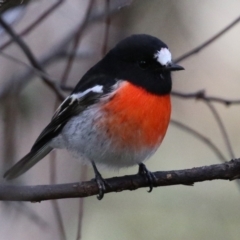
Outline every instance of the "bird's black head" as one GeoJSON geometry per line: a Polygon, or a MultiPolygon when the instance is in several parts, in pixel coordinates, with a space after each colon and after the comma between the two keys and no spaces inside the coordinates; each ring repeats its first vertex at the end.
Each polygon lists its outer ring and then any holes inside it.
{"type": "Polygon", "coordinates": [[[173,63],[171,58],[171,54],[169,50],[167,45],[157,38],[155,37],[143,34],[133,35],[123,40],[114,47],[105,57],[100,63],[101,69],[106,68],[107,72],[111,74],[115,79],[120,79],[127,80],[132,83],[136,85],[140,86],[146,89],[152,93],[161,95],[170,93],[172,85],[171,75],[171,71],[183,70],[183,68],[173,63]]]}

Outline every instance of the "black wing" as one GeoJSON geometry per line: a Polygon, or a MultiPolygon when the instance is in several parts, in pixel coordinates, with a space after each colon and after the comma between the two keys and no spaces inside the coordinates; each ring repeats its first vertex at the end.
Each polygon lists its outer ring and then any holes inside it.
{"type": "Polygon", "coordinates": [[[57,136],[70,118],[77,115],[82,112],[88,107],[97,102],[100,97],[104,95],[103,91],[102,93],[90,91],[89,92],[85,94],[82,96],[78,97],[77,94],[73,94],[66,98],[65,100],[59,107],[56,111],[51,121],[45,128],[39,136],[35,142],[31,150],[32,151],[36,151],[48,142],[53,138],[57,136]]]}
{"type": "Polygon", "coordinates": [[[111,91],[113,85],[118,81],[112,77],[105,74],[100,73],[102,69],[99,69],[97,64],[86,73],[78,83],[70,96],[66,98],[56,111],[51,121],[45,128],[39,136],[32,147],[31,151],[37,150],[47,143],[53,138],[57,136],[70,118],[77,115],[96,102],[101,96],[105,95],[111,91]],[[101,87],[101,92],[94,91],[95,86],[101,87]]]}

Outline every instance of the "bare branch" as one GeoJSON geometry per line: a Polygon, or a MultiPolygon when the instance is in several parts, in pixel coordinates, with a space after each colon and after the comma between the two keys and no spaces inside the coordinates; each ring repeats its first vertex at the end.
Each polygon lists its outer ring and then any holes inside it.
{"type": "MultiPolygon", "coordinates": [[[[38,202],[46,200],[72,198],[87,197],[99,194],[98,186],[94,179],[87,182],[65,184],[49,185],[27,186],[5,185],[0,185],[0,200],[5,201],[25,201],[38,202]]],[[[199,182],[215,180],[219,179],[224,180],[232,180],[240,178],[240,159],[236,159],[225,163],[182,170],[158,172],[154,172],[156,179],[156,187],[165,186],[177,185],[181,184],[188,185],[199,182]]],[[[107,186],[106,189],[106,193],[114,192],[118,192],[126,190],[135,190],[139,188],[147,187],[148,183],[145,178],[137,174],[135,175],[131,175],[106,179],[107,186]]]]}
{"type": "Polygon", "coordinates": [[[238,17],[226,27],[206,41],[199,46],[193,49],[186,53],[174,60],[174,62],[178,63],[201,51],[201,50],[205,48],[214,42],[228,31],[234,27],[234,26],[240,22],[240,16],[238,17]]]}
{"type": "Polygon", "coordinates": [[[200,90],[194,93],[183,93],[176,91],[172,91],[172,96],[177,97],[189,99],[204,100],[210,102],[215,102],[224,104],[228,106],[231,105],[236,104],[240,104],[240,99],[236,100],[231,100],[218,97],[208,96],[207,97],[204,90],[200,90]]]}
{"type": "MultiPolygon", "coordinates": [[[[19,37],[9,25],[0,17],[0,23],[2,26],[6,31],[13,39],[19,46],[25,54],[28,59],[33,66],[35,68],[39,70],[40,71],[45,72],[41,65],[40,65],[38,61],[33,54],[30,49],[21,38],[22,37],[19,37]]],[[[55,85],[57,84],[53,84],[52,81],[47,78],[43,76],[41,77],[45,84],[51,88],[56,94],[59,98],[59,99],[63,100],[65,98],[58,87],[55,85]]]]}
{"type": "MultiPolygon", "coordinates": [[[[227,133],[226,129],[217,111],[213,105],[212,102],[215,101],[226,104],[227,101],[228,105],[229,105],[233,103],[237,103],[238,100],[233,100],[233,101],[221,99],[221,98],[210,97],[206,97],[204,91],[202,90],[199,91],[195,93],[193,93],[185,94],[177,92],[172,92],[172,95],[175,96],[188,99],[191,98],[200,99],[208,106],[214,117],[216,121],[223,136],[223,138],[227,147],[230,157],[232,158],[236,157],[234,155],[233,149],[231,145],[230,140],[227,133]]],[[[218,154],[220,158],[221,159],[222,159],[221,154],[219,155],[219,151],[216,152],[216,148],[214,151],[218,154]]],[[[184,128],[187,129],[186,125],[184,128]]]]}
{"type": "MultiPolygon", "coordinates": [[[[60,207],[57,200],[52,200],[51,203],[53,211],[54,216],[56,221],[59,234],[59,239],[64,240],[66,240],[67,239],[65,230],[62,216],[61,212],[60,207]]],[[[50,182],[51,184],[55,184],[56,180],[56,173],[55,169],[56,165],[56,152],[51,152],[50,158],[51,158],[49,164],[50,162],[50,182]]]]}
{"type": "Polygon", "coordinates": [[[207,106],[208,106],[214,117],[218,125],[222,135],[230,156],[231,158],[235,158],[235,155],[231,144],[230,141],[227,131],[220,116],[217,111],[213,104],[212,104],[209,102],[205,102],[207,106]]]}
{"type": "Polygon", "coordinates": [[[102,49],[102,57],[104,57],[106,55],[108,47],[107,44],[108,42],[109,32],[111,21],[109,13],[110,2],[109,0],[105,0],[105,9],[106,15],[105,24],[105,28],[104,37],[102,49]]]}
{"type": "MultiPolygon", "coordinates": [[[[79,198],[79,207],[78,220],[77,235],[76,240],[80,240],[82,235],[82,230],[83,214],[84,200],[83,198],[79,198]]],[[[87,166],[85,165],[81,167],[80,178],[80,182],[84,182],[82,181],[86,180],[87,176],[87,166]]]]}
{"type": "Polygon", "coordinates": [[[76,55],[74,54],[76,51],[80,41],[80,39],[85,28],[85,27],[88,23],[90,15],[93,5],[93,4],[95,0],[90,0],[90,2],[89,2],[85,17],[84,19],[79,26],[77,32],[76,32],[72,48],[70,52],[71,53],[73,53],[68,56],[67,62],[63,75],[61,79],[61,85],[64,85],[66,82],[73,64],[76,55]]]}
{"type": "Polygon", "coordinates": [[[184,131],[192,135],[203,142],[204,143],[211,149],[222,162],[226,162],[226,158],[225,157],[218,147],[209,139],[205,136],[192,128],[178,121],[171,119],[171,124],[172,124],[184,131]]]}
{"type": "MultiPolygon", "coordinates": [[[[31,71],[35,73],[35,75],[40,76],[38,77],[43,77],[47,78],[51,83],[52,81],[52,84],[58,85],[57,80],[58,79],[55,79],[46,73],[41,71],[30,65],[17,58],[5,53],[0,51],[0,55],[5,58],[10,60],[23,66],[27,68],[31,71]]],[[[61,86],[58,87],[61,88],[61,86]]],[[[41,63],[40,64],[41,66],[41,63]]]]}
{"type": "MultiPolygon", "coordinates": [[[[66,0],[59,0],[51,6],[34,21],[25,29],[20,33],[18,35],[22,37],[23,36],[27,34],[43,21],[45,19],[55,10],[66,0]]],[[[4,44],[0,46],[0,50],[2,50],[9,46],[12,42],[13,44],[13,39],[11,39],[5,43],[4,44]]]]}
{"type": "Polygon", "coordinates": [[[14,210],[27,218],[31,223],[35,224],[42,230],[40,231],[45,231],[49,229],[50,225],[49,224],[45,219],[38,215],[39,214],[29,207],[28,203],[20,202],[10,202],[4,201],[6,202],[3,202],[6,209],[4,210],[7,211],[9,214],[10,209],[14,209],[14,210]]]}

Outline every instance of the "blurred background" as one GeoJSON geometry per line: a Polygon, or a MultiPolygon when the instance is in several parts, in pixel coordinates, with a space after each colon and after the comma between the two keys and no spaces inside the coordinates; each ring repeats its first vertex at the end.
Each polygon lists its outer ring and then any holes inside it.
{"type": "MultiPolygon", "coordinates": [[[[106,52],[120,40],[134,33],[144,33],[156,36],[167,43],[175,59],[209,39],[239,17],[240,0],[201,0],[150,0],[92,0],[68,0],[14,1],[21,7],[15,8],[6,1],[0,1],[1,16],[10,23],[13,29],[20,34],[36,21],[38,24],[22,37],[52,80],[65,81],[67,86],[74,86],[88,69],[103,57],[106,52]],[[66,68],[73,49],[76,53],[73,66],[66,68]],[[79,43],[77,49],[73,48],[74,43],[79,32],[79,43]]],[[[194,184],[194,187],[184,186],[176,186],[157,188],[149,195],[146,189],[107,194],[102,201],[98,201],[95,196],[82,199],[70,199],[37,203],[0,202],[0,240],[27,239],[39,240],[44,239],[78,239],[78,231],[84,240],[161,239],[172,240],[199,239],[238,240],[240,233],[240,188],[237,181],[213,181],[194,184]]],[[[28,152],[36,138],[49,121],[56,107],[59,103],[54,92],[41,79],[38,72],[34,72],[24,53],[15,43],[8,44],[10,36],[0,27],[0,170],[1,176],[6,169],[28,152]]],[[[148,169],[154,171],[183,169],[219,163],[240,156],[240,105],[235,104],[228,107],[224,104],[213,102],[209,105],[206,101],[172,96],[173,109],[171,118],[198,132],[215,144],[223,156],[219,157],[208,144],[172,122],[164,140],[158,151],[147,163],[148,169]],[[224,128],[219,127],[220,120],[224,128]]],[[[203,50],[183,60],[181,64],[187,70],[173,74],[173,91],[183,93],[192,93],[205,89],[206,95],[229,99],[240,99],[240,41],[240,22],[203,50]]],[[[73,182],[94,178],[92,169],[82,165],[67,152],[59,149],[55,154],[47,157],[14,183],[30,185],[73,182]]],[[[137,166],[117,172],[102,169],[101,173],[105,178],[137,173],[137,166]]]]}

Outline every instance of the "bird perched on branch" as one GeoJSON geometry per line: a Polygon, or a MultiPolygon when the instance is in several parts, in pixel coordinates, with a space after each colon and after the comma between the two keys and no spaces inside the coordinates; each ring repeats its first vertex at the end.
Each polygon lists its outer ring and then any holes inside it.
{"type": "Polygon", "coordinates": [[[42,132],[34,144],[30,152],[4,174],[4,178],[13,179],[24,173],[55,148],[65,148],[81,159],[92,164],[99,189],[98,200],[103,197],[107,184],[99,172],[96,165],[103,165],[117,169],[139,164],[139,173],[145,177],[149,184],[151,192],[155,180],[154,176],[142,162],[147,159],[157,150],[163,140],[169,124],[171,111],[170,93],[172,86],[171,71],[183,70],[183,67],[173,63],[170,52],[166,44],[155,37],[143,34],[131,36],[123,40],[107,53],[105,57],[89,70],[78,83],[70,96],[66,98],[56,111],[51,121],[42,132]]]}

